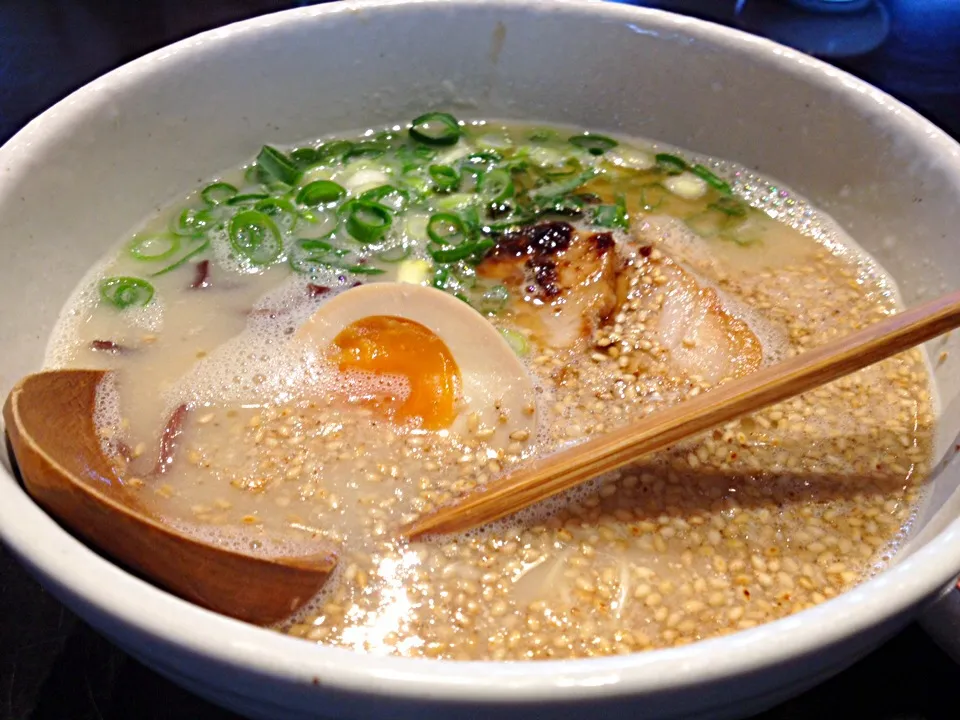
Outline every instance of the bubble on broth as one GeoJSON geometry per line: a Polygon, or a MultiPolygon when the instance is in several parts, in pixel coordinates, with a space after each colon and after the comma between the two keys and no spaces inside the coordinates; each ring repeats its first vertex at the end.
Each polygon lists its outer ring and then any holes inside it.
{"type": "Polygon", "coordinates": [[[120,431],[122,420],[120,394],[113,373],[107,373],[97,386],[94,405],[93,422],[94,426],[98,431],[102,452],[109,457],[114,455],[117,450],[117,443],[116,436],[120,431]]]}

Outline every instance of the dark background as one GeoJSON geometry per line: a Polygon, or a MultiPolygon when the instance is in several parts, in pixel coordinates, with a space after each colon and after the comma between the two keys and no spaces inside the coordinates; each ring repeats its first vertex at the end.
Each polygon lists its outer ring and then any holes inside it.
{"type": "MultiPolygon", "coordinates": [[[[237,717],[211,706],[170,684],[104,641],[44,591],[0,547],[0,720],[182,720],[200,718],[225,720],[237,717]]],[[[75,88],[114,67],[158,47],[201,30],[248,17],[310,3],[275,0],[0,0],[0,142],[5,141],[29,120],[75,88]]],[[[888,91],[960,139],[960,0],[881,0],[872,1],[869,8],[853,14],[821,13],[800,10],[785,0],[668,0],[631,3],[670,9],[771,37],[823,58],[888,91]]],[[[760,716],[756,720],[955,720],[960,717],[960,670],[916,626],[912,626],[846,672],[806,694],[760,716]]]]}

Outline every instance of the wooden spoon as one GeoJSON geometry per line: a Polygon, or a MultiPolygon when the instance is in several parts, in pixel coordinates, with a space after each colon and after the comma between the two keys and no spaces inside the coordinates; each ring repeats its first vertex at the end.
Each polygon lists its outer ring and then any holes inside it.
{"type": "Polygon", "coordinates": [[[336,564],[336,549],[326,545],[317,553],[300,557],[261,557],[203,542],[173,530],[148,514],[129,488],[125,487],[102,451],[93,417],[97,388],[106,372],[89,370],[58,370],[31,375],[20,381],[8,397],[3,412],[9,439],[28,493],[47,511],[102,551],[180,597],[223,614],[257,624],[271,624],[291,615],[319,591],[336,564]]]}
{"type": "Polygon", "coordinates": [[[399,534],[412,540],[423,535],[460,532],[494,521],[607,472],[634,462],[641,456],[661,449],[703,431],[813,389],[931,339],[960,325],[960,294],[960,290],[912,309],[889,317],[866,328],[716,388],[622,428],[552,455],[494,481],[402,527],[399,534]]]}

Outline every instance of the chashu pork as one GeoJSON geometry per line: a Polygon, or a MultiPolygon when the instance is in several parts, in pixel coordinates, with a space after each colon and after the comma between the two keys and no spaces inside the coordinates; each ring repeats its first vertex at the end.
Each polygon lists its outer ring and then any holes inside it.
{"type": "Polygon", "coordinates": [[[482,277],[499,281],[511,291],[512,300],[509,309],[517,324],[530,330],[537,341],[552,348],[581,348],[588,344],[595,331],[617,307],[617,280],[620,264],[616,243],[611,233],[581,233],[566,222],[547,222],[503,234],[478,268],[478,274],[482,277]]]}

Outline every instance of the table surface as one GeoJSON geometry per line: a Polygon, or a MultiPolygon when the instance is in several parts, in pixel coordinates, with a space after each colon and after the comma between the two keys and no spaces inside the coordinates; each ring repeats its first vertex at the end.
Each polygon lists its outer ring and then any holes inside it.
{"type": "MultiPolygon", "coordinates": [[[[49,595],[0,547],[0,720],[115,720],[130,718],[176,720],[202,718],[221,720],[237,717],[204,702],[164,680],[102,639],[49,595]]],[[[148,51],[201,30],[256,15],[311,3],[271,0],[0,0],[0,142],[5,141],[26,122],[70,91],[110,69],[148,51]]],[[[674,10],[768,36],[819,56],[888,91],[960,139],[960,0],[881,0],[856,15],[819,14],[800,10],[785,0],[668,0],[631,3],[674,10]]],[[[960,684],[960,670],[914,625],[842,674],[807,693],[757,717],[761,720],[853,718],[867,720],[952,720],[958,717],[954,683],[960,684]]]]}

